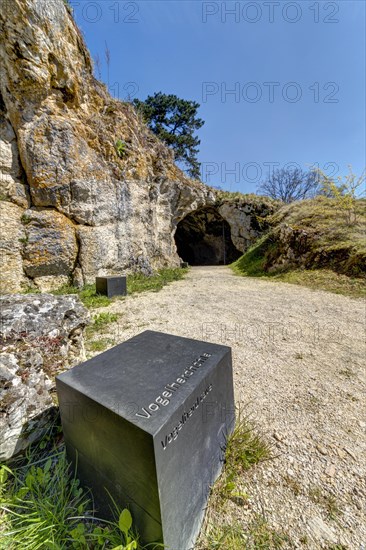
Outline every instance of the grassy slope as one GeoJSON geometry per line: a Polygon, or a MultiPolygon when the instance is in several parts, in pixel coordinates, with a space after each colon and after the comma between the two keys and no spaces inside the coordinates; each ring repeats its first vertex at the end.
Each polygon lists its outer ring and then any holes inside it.
{"type": "Polygon", "coordinates": [[[358,200],[356,206],[356,219],[349,223],[346,213],[340,211],[333,199],[318,197],[316,199],[301,201],[283,207],[271,217],[272,228],[269,233],[261,238],[240,258],[232,266],[235,272],[243,276],[265,277],[285,282],[303,285],[316,289],[322,289],[355,297],[366,296],[365,283],[363,277],[366,267],[366,240],[365,235],[366,213],[366,200],[358,200]],[[285,263],[281,270],[276,262],[284,252],[286,243],[281,236],[281,229],[287,226],[294,231],[292,247],[296,253],[296,235],[306,235],[306,244],[299,246],[298,255],[305,251],[303,265],[285,263]]]}

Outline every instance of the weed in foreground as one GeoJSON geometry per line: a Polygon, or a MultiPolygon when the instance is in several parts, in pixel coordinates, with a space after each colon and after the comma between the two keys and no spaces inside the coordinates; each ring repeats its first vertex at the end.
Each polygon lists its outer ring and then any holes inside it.
{"type": "Polygon", "coordinates": [[[253,465],[271,457],[271,451],[269,446],[264,440],[256,431],[248,418],[239,418],[233,432],[228,438],[226,450],[226,462],[225,469],[228,474],[233,473],[237,475],[242,473],[253,465]]]}
{"type": "Polygon", "coordinates": [[[289,543],[290,539],[285,533],[279,532],[272,528],[264,517],[257,514],[245,529],[238,524],[231,525],[219,523],[212,528],[209,532],[205,543],[199,547],[199,550],[278,550],[285,547],[289,543]]]}
{"type": "Polygon", "coordinates": [[[92,340],[87,342],[86,345],[87,350],[90,351],[94,352],[103,351],[115,344],[115,341],[109,338],[100,338],[102,339],[92,340]]]}
{"type": "Polygon", "coordinates": [[[80,289],[71,285],[62,285],[59,289],[52,291],[52,294],[57,295],[73,294],[77,294],[86,308],[91,308],[106,307],[112,303],[111,299],[104,295],[97,294],[95,284],[87,285],[80,289]]]}
{"type": "Polygon", "coordinates": [[[312,501],[322,507],[326,511],[329,518],[333,520],[337,519],[342,513],[336,498],[334,495],[324,492],[321,488],[317,486],[312,486],[309,491],[309,496],[312,501]]]}
{"type": "Polygon", "coordinates": [[[264,517],[258,515],[245,527],[224,519],[228,500],[239,506],[244,505],[250,498],[240,487],[242,481],[246,471],[256,464],[271,458],[271,447],[258,433],[248,418],[239,417],[234,430],[227,440],[225,464],[222,473],[212,489],[207,510],[204,531],[201,535],[197,550],[245,550],[274,549],[281,548],[287,539],[286,534],[278,533],[270,527],[264,517]]]}
{"type": "MultiPolygon", "coordinates": [[[[25,548],[29,550],[43,549],[56,550],[73,548],[79,550],[91,549],[108,550],[143,550],[132,528],[132,517],[127,509],[120,511],[114,506],[116,521],[112,522],[99,519],[95,516],[91,506],[91,495],[80,487],[78,479],[71,473],[66,457],[64,444],[57,444],[54,425],[53,432],[37,444],[32,445],[25,457],[18,458],[11,467],[4,465],[0,466],[0,549],[25,548]]],[[[60,440],[60,426],[56,426],[56,434],[60,440]]],[[[153,545],[156,549],[162,545],[153,545]]]]}

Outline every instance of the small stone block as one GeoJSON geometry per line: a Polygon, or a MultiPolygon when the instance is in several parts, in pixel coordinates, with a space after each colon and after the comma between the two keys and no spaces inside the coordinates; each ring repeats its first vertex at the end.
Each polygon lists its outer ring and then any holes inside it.
{"type": "Polygon", "coordinates": [[[127,295],[127,280],[126,276],[107,276],[103,277],[96,277],[96,293],[105,295],[109,297],[118,296],[123,296],[127,295]]]}
{"type": "Polygon", "coordinates": [[[181,268],[187,268],[189,267],[189,263],[184,261],[182,261],[181,264],[181,268]]]}
{"type": "Polygon", "coordinates": [[[235,417],[231,351],[229,347],[152,331],[146,331],[59,375],[56,380],[64,436],[68,455],[83,485],[92,489],[97,517],[112,518],[111,501],[107,489],[121,510],[127,506],[132,513],[134,524],[143,544],[158,542],[165,544],[166,550],[187,550],[193,548],[201,526],[211,487],[222,469],[227,437],[234,427],[235,417]]]}

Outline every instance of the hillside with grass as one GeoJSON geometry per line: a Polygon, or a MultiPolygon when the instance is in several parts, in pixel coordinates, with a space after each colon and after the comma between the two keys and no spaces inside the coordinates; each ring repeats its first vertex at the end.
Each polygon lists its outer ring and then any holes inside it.
{"type": "Polygon", "coordinates": [[[313,199],[298,201],[283,206],[268,219],[270,228],[247,252],[232,265],[235,272],[244,276],[269,277],[286,282],[324,289],[357,297],[365,294],[364,280],[366,272],[366,199],[355,200],[347,205],[341,204],[334,198],[319,196],[313,199]]]}

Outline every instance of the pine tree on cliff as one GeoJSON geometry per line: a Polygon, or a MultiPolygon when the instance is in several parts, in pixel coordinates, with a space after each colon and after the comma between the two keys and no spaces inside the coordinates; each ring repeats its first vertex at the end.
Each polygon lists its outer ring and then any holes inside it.
{"type": "Polygon", "coordinates": [[[151,130],[175,152],[175,160],[183,163],[189,176],[195,178],[199,178],[200,174],[200,164],[197,159],[199,141],[198,137],[194,136],[194,132],[203,126],[204,121],[197,117],[197,111],[200,106],[197,102],[180,99],[175,95],[158,92],[152,96],[148,96],[145,102],[134,98],[133,103],[135,107],[142,115],[151,130]]]}

